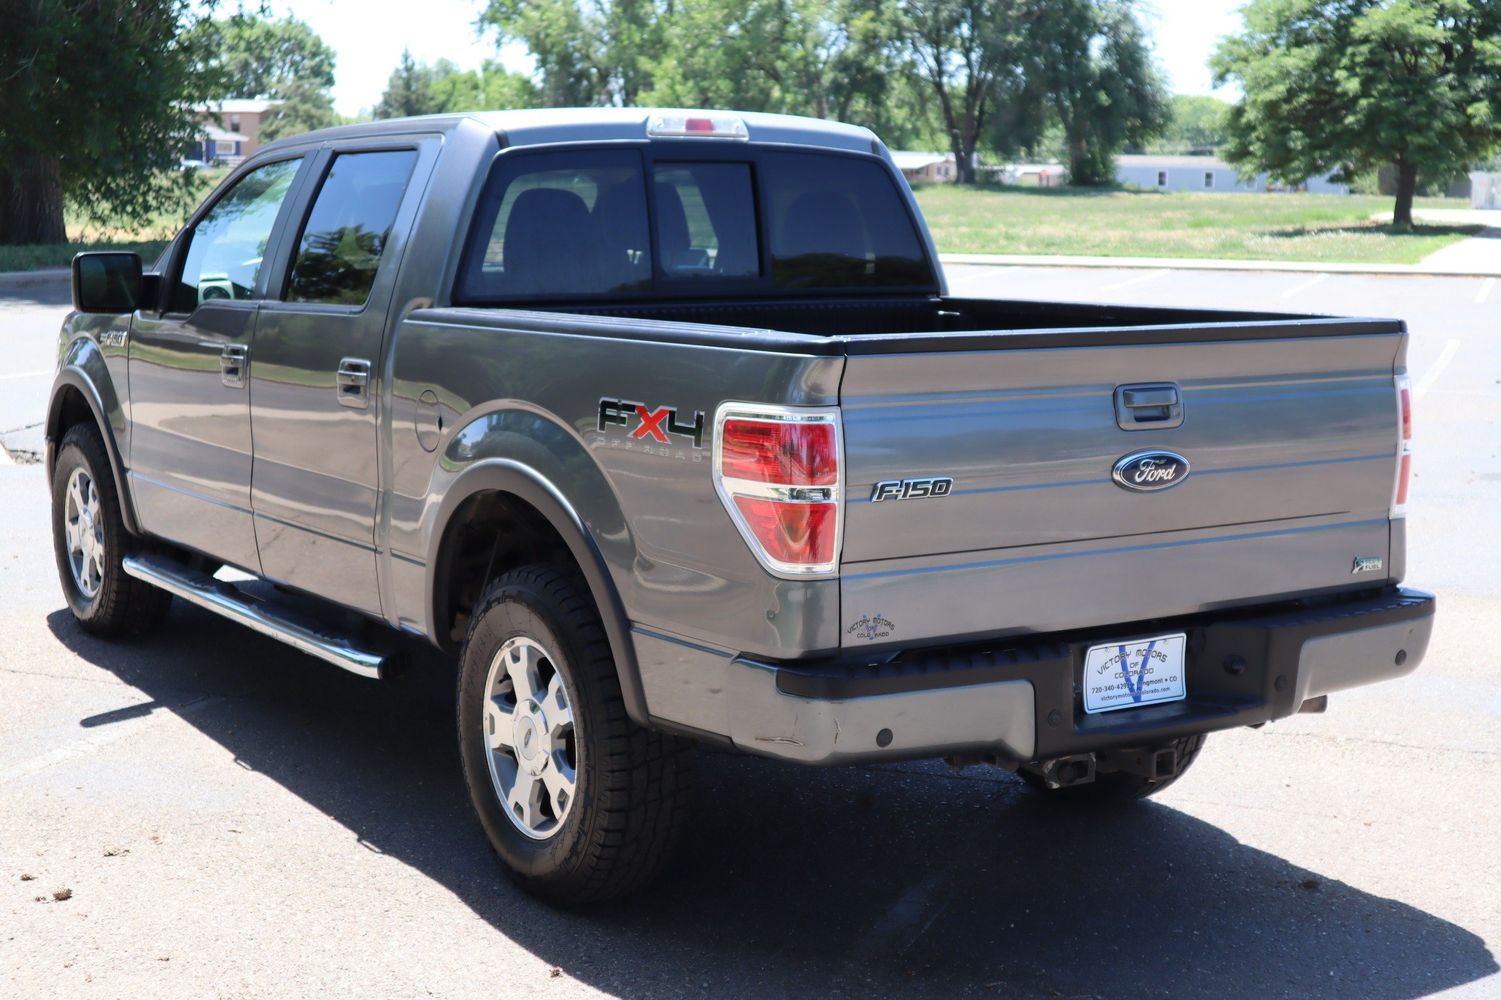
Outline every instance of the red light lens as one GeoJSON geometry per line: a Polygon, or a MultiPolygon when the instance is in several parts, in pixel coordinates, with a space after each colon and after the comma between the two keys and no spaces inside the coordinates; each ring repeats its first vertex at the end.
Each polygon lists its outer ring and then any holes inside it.
{"type": "Polygon", "coordinates": [[[771,559],[790,564],[825,564],[833,561],[838,507],[832,503],[796,503],[741,496],[735,496],[734,502],[753,533],[771,559]]]}
{"type": "Polygon", "coordinates": [[[1412,417],[1411,394],[1410,389],[1404,386],[1400,391],[1402,434],[1403,441],[1411,440],[1412,435],[1412,417]]]}
{"type": "Polygon", "coordinates": [[[686,119],[685,126],[685,131],[690,132],[714,132],[714,125],[712,119],[703,117],[691,117],[686,119]]]}
{"type": "Polygon", "coordinates": [[[1401,456],[1398,477],[1398,483],[1395,504],[1398,508],[1404,507],[1407,501],[1411,467],[1411,453],[1405,452],[1401,456]]]}
{"type": "Polygon", "coordinates": [[[835,428],[831,423],[808,423],[761,421],[738,418],[725,421],[722,432],[722,475],[727,478],[792,486],[830,486],[838,484],[838,470],[835,428]]]}

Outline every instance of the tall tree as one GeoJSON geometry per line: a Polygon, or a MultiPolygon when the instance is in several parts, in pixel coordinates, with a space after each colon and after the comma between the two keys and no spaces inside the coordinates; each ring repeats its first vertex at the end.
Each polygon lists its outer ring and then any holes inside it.
{"type": "Polygon", "coordinates": [[[1149,39],[1129,0],[1048,0],[1038,4],[1027,34],[1028,78],[1041,88],[1064,134],[1072,184],[1088,186],[1112,182],[1114,155],[1126,144],[1141,145],[1161,131],[1171,114],[1166,90],[1152,55],[1149,39]]]}
{"type": "Polygon", "coordinates": [[[526,76],[508,70],[497,61],[488,61],[478,70],[461,70],[449,60],[441,59],[433,66],[430,90],[435,112],[456,112],[540,107],[541,92],[526,76]]]}
{"type": "Polygon", "coordinates": [[[216,77],[218,98],[265,98],[276,102],[262,123],[260,136],[268,140],[338,124],[331,93],[335,80],[336,53],[309,25],[291,16],[280,19],[265,18],[241,11],[224,19],[201,21],[195,29],[203,49],[211,53],[206,69],[216,77]]]}
{"type": "Polygon", "coordinates": [[[63,215],[64,197],[90,215],[142,218],[193,191],[192,179],[178,165],[183,151],[199,134],[191,105],[211,97],[203,69],[208,57],[192,27],[200,7],[192,0],[13,0],[0,6],[0,243],[62,242],[66,238],[63,215]]]}
{"type": "Polygon", "coordinates": [[[916,71],[934,94],[956,163],[959,181],[974,182],[976,153],[999,89],[1021,87],[1026,23],[1037,0],[903,0],[905,48],[916,71]]]}
{"type": "Polygon", "coordinates": [[[1222,43],[1211,62],[1218,82],[1238,82],[1244,96],[1230,112],[1231,143],[1224,153],[1231,162],[1270,172],[1277,179],[1293,184],[1334,170],[1348,176],[1388,163],[1395,164],[1398,182],[1393,225],[1410,226],[1418,176],[1444,181],[1473,161],[1485,158],[1501,141],[1501,0],[1253,0],[1243,9],[1244,31],[1222,43]]]}
{"type": "Polygon", "coordinates": [[[1210,96],[1186,95],[1179,94],[1171,97],[1169,120],[1158,138],[1147,145],[1149,152],[1176,154],[1216,150],[1228,143],[1228,125],[1229,103],[1210,96]]]}
{"type": "Polygon", "coordinates": [[[404,50],[397,67],[391,74],[386,89],[374,110],[374,117],[380,119],[432,114],[440,110],[433,92],[434,73],[432,67],[416,62],[412,57],[409,50],[404,50]]]}
{"type": "Polygon", "coordinates": [[[661,50],[661,31],[672,0],[488,0],[477,22],[481,29],[492,32],[500,45],[514,40],[524,43],[537,63],[543,102],[549,106],[588,106],[633,105],[651,84],[650,64],[661,50]]]}

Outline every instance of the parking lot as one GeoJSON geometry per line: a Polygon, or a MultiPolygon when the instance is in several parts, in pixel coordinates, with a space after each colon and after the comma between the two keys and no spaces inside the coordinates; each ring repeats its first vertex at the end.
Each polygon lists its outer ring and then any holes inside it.
{"type": "MultiPolygon", "coordinates": [[[[644,897],[580,912],[554,911],[518,893],[494,866],[464,797],[452,732],[452,691],[438,669],[375,685],[177,602],[167,628],[145,639],[109,644],[81,634],[66,611],[53,567],[44,476],[37,464],[0,465],[0,996],[30,997],[577,996],[1352,997],[1501,996],[1501,642],[1501,287],[1488,278],[951,266],[953,294],[1395,316],[1410,322],[1416,439],[1408,581],[1440,594],[1439,619],[1425,665],[1405,680],[1332,697],[1328,713],[1212,737],[1194,770],[1159,798],[1117,815],[1090,815],[1039,803],[1007,772],[925,763],[814,772],[718,752],[700,755],[698,808],[671,876],[644,897]]],[[[0,441],[22,458],[36,447],[67,289],[45,285],[0,291],[0,441]]]]}

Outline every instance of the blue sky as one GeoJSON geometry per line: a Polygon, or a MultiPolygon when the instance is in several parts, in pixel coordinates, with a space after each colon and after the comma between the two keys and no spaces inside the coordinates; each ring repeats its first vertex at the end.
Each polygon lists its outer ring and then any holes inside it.
{"type": "MultiPolygon", "coordinates": [[[[472,24],[484,0],[287,0],[273,0],[271,7],[275,13],[291,12],[311,25],[338,53],[335,105],[339,112],[348,116],[375,105],[404,47],[410,49],[417,60],[431,62],[445,56],[464,68],[476,67],[496,53],[493,41],[477,39],[472,24]]],[[[1237,29],[1240,20],[1236,11],[1243,0],[1144,0],[1141,7],[1156,39],[1157,56],[1178,93],[1211,94],[1211,79],[1204,63],[1220,37],[1237,29]]],[[[513,69],[528,66],[523,50],[510,49],[501,56],[513,69]]]]}

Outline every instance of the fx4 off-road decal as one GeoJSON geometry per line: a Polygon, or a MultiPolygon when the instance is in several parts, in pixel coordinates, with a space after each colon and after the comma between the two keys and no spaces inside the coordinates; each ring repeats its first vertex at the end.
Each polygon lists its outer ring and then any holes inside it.
{"type": "Polygon", "coordinates": [[[671,407],[649,407],[641,403],[611,398],[602,398],[599,403],[597,430],[602,432],[611,426],[630,428],[629,438],[666,444],[670,442],[669,434],[691,441],[694,448],[702,448],[706,415],[701,411],[695,411],[690,422],[681,421],[678,409],[671,407]]]}

